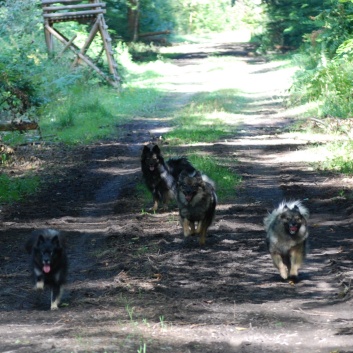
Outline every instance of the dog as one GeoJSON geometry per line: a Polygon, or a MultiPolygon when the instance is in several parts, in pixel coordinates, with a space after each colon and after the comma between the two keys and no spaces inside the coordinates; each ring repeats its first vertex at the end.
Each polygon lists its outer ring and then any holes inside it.
{"type": "Polygon", "coordinates": [[[33,232],[25,247],[28,253],[31,254],[31,270],[34,281],[34,288],[40,290],[47,286],[51,289],[51,310],[57,310],[61,299],[63,291],[63,286],[66,282],[68,267],[68,261],[67,257],[64,237],[59,231],[51,229],[42,229],[33,232]]]}
{"type": "Polygon", "coordinates": [[[280,275],[284,280],[291,279],[296,280],[298,276],[298,272],[305,258],[307,250],[308,230],[308,226],[309,212],[307,208],[302,205],[301,201],[283,202],[266,217],[264,219],[264,224],[267,235],[266,238],[267,246],[275,266],[279,271],[280,275]]]}
{"type": "Polygon", "coordinates": [[[195,170],[195,169],[186,157],[179,157],[171,158],[165,161],[158,145],[156,144],[149,144],[144,146],[141,156],[141,168],[144,180],[153,197],[153,204],[152,211],[157,211],[159,204],[163,203],[163,209],[166,209],[169,202],[175,198],[176,186],[177,180],[182,170],[186,170],[190,172],[195,170]]]}
{"type": "Polygon", "coordinates": [[[179,209],[180,222],[183,229],[184,236],[187,237],[191,235],[200,235],[199,241],[200,245],[205,245],[206,234],[208,229],[214,220],[215,216],[215,211],[217,203],[217,198],[213,181],[199,171],[196,170],[189,172],[185,170],[180,173],[177,184],[177,202],[179,209]]]}

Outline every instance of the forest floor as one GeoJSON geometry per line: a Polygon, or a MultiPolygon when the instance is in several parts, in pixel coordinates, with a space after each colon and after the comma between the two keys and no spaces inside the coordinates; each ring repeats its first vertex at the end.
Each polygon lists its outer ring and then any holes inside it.
{"type": "MultiPolygon", "coordinates": [[[[323,134],[307,135],[291,132],[290,126],[295,120],[280,103],[285,93],[283,87],[272,87],[273,65],[251,54],[249,44],[220,43],[207,46],[189,45],[187,54],[181,46],[180,56],[172,62],[179,67],[176,86],[161,103],[159,108],[167,112],[182,107],[191,99],[192,93],[186,89],[193,71],[194,93],[203,88],[207,79],[203,64],[209,54],[238,56],[241,77],[259,88],[245,119],[240,122],[239,133],[226,141],[191,147],[197,152],[207,151],[218,157],[234,159],[235,167],[243,181],[232,202],[218,204],[214,225],[210,228],[205,247],[200,247],[196,239],[184,241],[175,208],[154,214],[144,213],[134,186],[142,180],[140,169],[140,155],[143,144],[169,127],[170,120],[136,115],[128,125],[119,128],[116,139],[106,140],[84,147],[68,148],[46,144],[18,147],[15,157],[25,165],[45,166],[48,184],[34,197],[24,203],[2,207],[0,238],[0,352],[28,352],[217,353],[297,353],[353,353],[353,315],[351,293],[351,279],[353,275],[352,203],[350,199],[353,180],[338,174],[318,172],[310,163],[323,157],[310,147],[334,138],[323,134]],[[284,198],[289,199],[302,199],[310,211],[310,252],[296,284],[281,280],[266,249],[263,217],[284,198]],[[24,243],[33,229],[50,227],[61,230],[67,237],[70,269],[62,307],[56,311],[49,311],[50,302],[48,290],[41,294],[33,291],[28,266],[28,256],[24,251],[24,243]]],[[[183,153],[180,146],[176,154],[183,153]]]]}

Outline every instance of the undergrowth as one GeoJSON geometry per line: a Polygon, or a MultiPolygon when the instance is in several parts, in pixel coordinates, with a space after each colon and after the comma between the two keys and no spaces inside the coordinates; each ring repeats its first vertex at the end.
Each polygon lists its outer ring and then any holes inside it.
{"type": "Polygon", "coordinates": [[[320,164],[320,169],[324,170],[328,170],[332,171],[332,170],[349,175],[353,175],[353,140],[349,140],[344,142],[338,142],[329,144],[325,147],[332,153],[330,157],[320,164]]]}
{"type": "Polygon", "coordinates": [[[38,177],[31,175],[27,175],[23,177],[19,178],[13,178],[3,174],[4,175],[0,175],[0,202],[18,202],[35,193],[38,189],[40,185],[40,181],[38,177]]]}

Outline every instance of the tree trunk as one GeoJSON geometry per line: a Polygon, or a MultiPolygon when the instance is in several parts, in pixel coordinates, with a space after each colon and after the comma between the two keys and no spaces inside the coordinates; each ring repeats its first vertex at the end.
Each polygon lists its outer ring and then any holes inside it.
{"type": "Polygon", "coordinates": [[[127,13],[128,19],[128,32],[130,40],[134,42],[138,40],[139,19],[139,0],[128,0],[128,15],[127,13]]]}

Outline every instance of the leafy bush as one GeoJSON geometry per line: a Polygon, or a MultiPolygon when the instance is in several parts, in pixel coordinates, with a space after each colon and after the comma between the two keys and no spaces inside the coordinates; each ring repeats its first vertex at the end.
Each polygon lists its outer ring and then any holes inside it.
{"type": "Polygon", "coordinates": [[[330,152],[331,156],[324,162],[320,164],[320,169],[327,170],[332,170],[351,175],[353,174],[353,141],[349,140],[349,141],[342,142],[329,144],[327,147],[330,152]]]}
{"type": "Polygon", "coordinates": [[[28,176],[21,178],[11,178],[4,174],[0,176],[0,202],[13,202],[20,201],[26,197],[36,192],[40,184],[38,177],[28,176]]]}
{"type": "Polygon", "coordinates": [[[39,32],[41,28],[39,21],[38,10],[36,6],[36,1],[32,0],[26,2],[20,1],[12,1],[6,0],[0,8],[0,43],[1,47],[0,56],[0,108],[3,112],[3,116],[11,118],[25,114],[31,107],[39,104],[41,100],[37,75],[40,70],[38,67],[38,60],[39,60],[36,43],[36,36],[39,32]]]}
{"type": "Polygon", "coordinates": [[[320,28],[320,25],[314,21],[314,17],[318,15],[330,1],[312,0],[307,0],[306,2],[289,0],[280,1],[274,0],[263,0],[264,10],[267,16],[264,33],[260,37],[261,44],[263,50],[271,49],[275,47],[279,47],[285,49],[292,49],[297,48],[303,43],[303,34],[310,33],[314,30],[320,28]]]}
{"type": "Polygon", "coordinates": [[[305,35],[306,42],[302,47],[300,54],[294,56],[294,61],[300,68],[295,75],[293,85],[291,89],[291,95],[290,102],[293,104],[301,104],[309,102],[317,102],[318,106],[317,115],[322,117],[327,116],[332,116],[342,118],[350,117],[353,113],[353,91],[352,87],[353,73],[353,62],[352,58],[353,48],[353,42],[351,38],[353,35],[352,25],[353,17],[353,3],[345,0],[341,1],[334,0],[330,1],[331,7],[323,10],[315,19],[316,23],[322,26],[321,30],[305,35]]]}

